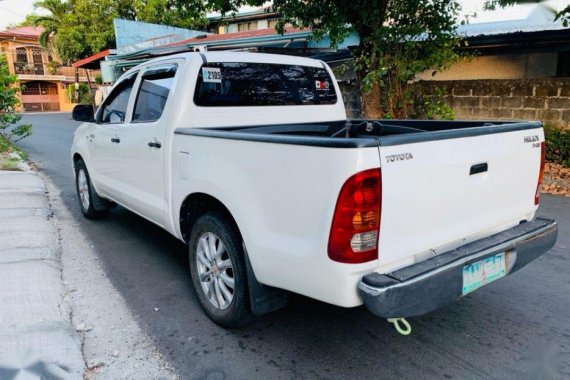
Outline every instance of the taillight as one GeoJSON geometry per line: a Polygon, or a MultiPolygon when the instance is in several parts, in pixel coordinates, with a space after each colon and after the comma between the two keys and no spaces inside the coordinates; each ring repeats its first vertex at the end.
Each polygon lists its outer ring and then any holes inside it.
{"type": "Polygon", "coordinates": [[[540,168],[537,185],[535,196],[535,200],[534,201],[535,205],[538,205],[540,201],[539,197],[540,197],[541,186],[543,179],[544,175],[545,163],[545,142],[541,142],[541,157],[540,168]]]}
{"type": "Polygon", "coordinates": [[[345,263],[361,263],[378,259],[378,242],[381,212],[381,173],[379,168],[360,172],[349,178],[343,186],[340,192],[334,215],[328,243],[328,255],[332,260],[345,263]]]}

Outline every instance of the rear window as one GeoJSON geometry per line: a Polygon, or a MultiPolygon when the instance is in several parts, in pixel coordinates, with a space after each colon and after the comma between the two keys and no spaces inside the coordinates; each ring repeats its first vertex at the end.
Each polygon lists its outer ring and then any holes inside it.
{"type": "Polygon", "coordinates": [[[230,106],[275,106],[298,105],[317,105],[336,104],[337,98],[332,80],[327,71],[323,68],[288,65],[252,63],[207,63],[202,66],[199,74],[194,99],[195,104],[201,106],[219,107],[230,106]]]}

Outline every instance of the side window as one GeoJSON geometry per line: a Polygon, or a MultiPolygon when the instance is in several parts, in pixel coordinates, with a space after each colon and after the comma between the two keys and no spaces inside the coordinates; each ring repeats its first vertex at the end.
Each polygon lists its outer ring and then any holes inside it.
{"type": "Polygon", "coordinates": [[[102,106],[98,123],[113,123],[111,124],[122,123],[125,121],[127,105],[138,73],[133,73],[119,84],[109,95],[102,106]]]}
{"type": "Polygon", "coordinates": [[[132,119],[132,123],[152,122],[160,119],[165,107],[174,79],[176,73],[177,65],[173,64],[169,64],[151,68],[145,71],[142,75],[140,87],[137,96],[132,119]]]}

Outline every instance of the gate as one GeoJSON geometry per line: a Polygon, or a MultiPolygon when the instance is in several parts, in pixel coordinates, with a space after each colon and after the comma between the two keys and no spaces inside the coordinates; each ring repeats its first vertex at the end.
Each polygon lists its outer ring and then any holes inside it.
{"type": "Polygon", "coordinates": [[[35,81],[33,82],[29,82],[23,83],[22,98],[23,107],[25,112],[36,112],[59,111],[60,109],[57,84],[49,82],[35,81]]]}

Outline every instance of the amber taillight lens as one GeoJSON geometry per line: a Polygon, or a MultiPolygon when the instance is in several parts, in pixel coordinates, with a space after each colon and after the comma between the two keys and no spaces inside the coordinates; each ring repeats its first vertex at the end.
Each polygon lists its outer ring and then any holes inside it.
{"type": "Polygon", "coordinates": [[[345,263],[361,263],[376,260],[378,256],[378,243],[380,227],[381,207],[381,172],[379,168],[359,172],[347,180],[340,191],[334,215],[329,238],[328,249],[328,256],[335,261],[345,263]]]}

